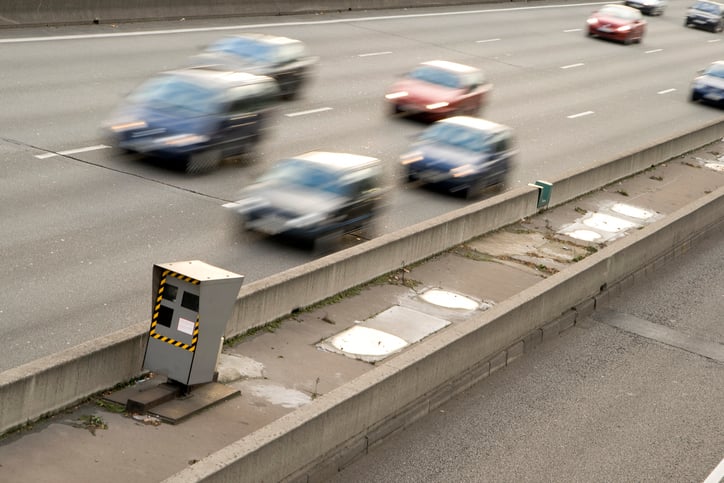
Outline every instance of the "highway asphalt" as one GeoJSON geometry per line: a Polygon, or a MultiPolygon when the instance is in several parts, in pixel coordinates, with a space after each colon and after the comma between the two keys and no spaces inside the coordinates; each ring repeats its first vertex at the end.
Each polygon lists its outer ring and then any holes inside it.
{"type": "Polygon", "coordinates": [[[388,162],[396,193],[379,229],[387,232],[463,206],[466,202],[400,186],[394,174],[397,158],[421,124],[388,117],[381,98],[386,86],[411,64],[437,57],[481,66],[495,85],[491,103],[482,115],[515,128],[521,152],[510,182],[515,186],[596,163],[721,118],[721,111],[687,103],[687,89],[696,71],[721,56],[721,36],[682,27],[683,4],[672,5],[663,17],[651,18],[643,45],[625,46],[584,37],[585,18],[597,4],[556,5],[547,3],[518,5],[497,5],[247,19],[241,25],[237,19],[9,30],[0,31],[0,98],[4,106],[0,114],[0,186],[2,194],[0,253],[5,269],[0,287],[1,371],[148,319],[152,264],[197,258],[257,280],[311,260],[314,254],[237,232],[222,205],[233,200],[239,189],[275,159],[313,149],[337,150],[376,156],[388,162]],[[98,126],[126,92],[157,71],[184,65],[188,56],[220,35],[247,30],[263,31],[303,39],[321,60],[302,99],[281,106],[273,133],[251,158],[228,163],[217,172],[195,177],[120,155],[106,145],[98,126]]]}

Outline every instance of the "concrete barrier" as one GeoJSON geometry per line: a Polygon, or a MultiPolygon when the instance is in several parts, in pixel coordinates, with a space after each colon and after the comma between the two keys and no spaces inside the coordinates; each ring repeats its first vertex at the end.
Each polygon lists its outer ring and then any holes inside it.
{"type": "Polygon", "coordinates": [[[532,335],[541,331],[541,322],[552,321],[542,327],[566,328],[565,319],[575,321],[576,307],[592,308],[603,287],[614,287],[653,265],[686,250],[693,239],[711,230],[724,228],[724,187],[715,192],[572,266],[542,281],[463,324],[453,326],[342,386],[183,470],[165,481],[174,483],[204,481],[322,481],[382,438],[427,413],[495,368],[503,366],[523,348],[532,335]]]}
{"type": "MultiPolygon", "coordinates": [[[[289,314],[295,309],[308,306],[396,269],[419,261],[485,233],[513,223],[537,213],[537,189],[525,187],[507,192],[493,199],[485,200],[389,234],[242,287],[226,332],[227,337],[238,335],[289,314]]],[[[103,338],[0,374],[0,434],[74,404],[93,394],[140,375],[148,326],[142,323],[103,338]]],[[[591,174],[584,170],[550,180],[554,182],[552,206],[575,198],[583,194],[721,138],[724,134],[724,121],[711,123],[698,132],[675,137],[590,170],[591,174]]]]}
{"type": "MultiPolygon", "coordinates": [[[[47,0],[42,2],[23,0],[3,0],[0,5],[0,28],[51,25],[60,25],[125,22],[134,21],[170,20],[223,17],[268,16],[295,14],[384,9],[486,3],[486,0],[467,1],[463,0],[362,0],[293,0],[278,1],[258,0],[203,0],[199,1],[183,0],[47,0]]],[[[487,0],[491,3],[497,0],[487,0]]]]}

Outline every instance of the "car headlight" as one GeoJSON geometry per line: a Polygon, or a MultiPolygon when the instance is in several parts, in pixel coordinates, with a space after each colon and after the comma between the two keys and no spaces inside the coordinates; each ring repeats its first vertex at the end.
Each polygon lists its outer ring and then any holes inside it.
{"type": "Polygon", "coordinates": [[[400,158],[401,165],[407,165],[423,160],[424,156],[419,152],[413,152],[402,155],[400,158]]]}
{"type": "Polygon", "coordinates": [[[317,224],[325,221],[326,217],[323,213],[315,212],[317,213],[312,213],[299,217],[288,220],[285,225],[290,228],[301,228],[317,224]]]}
{"type": "Polygon", "coordinates": [[[226,207],[242,215],[249,213],[255,210],[269,206],[269,202],[261,198],[257,197],[249,197],[230,204],[226,205],[226,207]]]}
{"type": "Polygon", "coordinates": [[[450,170],[450,175],[456,178],[461,177],[468,176],[475,173],[477,170],[473,165],[467,164],[462,165],[450,170]]]}
{"type": "Polygon", "coordinates": [[[426,109],[433,110],[440,109],[449,106],[449,102],[436,102],[438,103],[434,103],[426,105],[426,109]]]}
{"type": "Polygon", "coordinates": [[[598,23],[598,19],[596,18],[589,18],[588,17],[587,22],[590,25],[594,25],[598,23]]]}
{"type": "Polygon", "coordinates": [[[110,130],[116,133],[118,133],[136,129],[142,129],[148,126],[146,122],[141,120],[133,121],[115,124],[110,126],[110,130]]]}
{"type": "Polygon", "coordinates": [[[204,135],[190,134],[182,134],[178,135],[170,136],[158,139],[158,142],[168,146],[186,146],[196,144],[200,144],[208,141],[209,137],[204,135]]]}
{"type": "Polygon", "coordinates": [[[408,96],[409,94],[408,92],[404,91],[400,91],[398,92],[390,93],[386,95],[385,94],[385,99],[392,100],[408,96]]]}
{"type": "Polygon", "coordinates": [[[618,26],[617,31],[622,32],[626,32],[631,30],[631,26],[629,25],[625,25],[620,27],[619,28],[618,26]]]}

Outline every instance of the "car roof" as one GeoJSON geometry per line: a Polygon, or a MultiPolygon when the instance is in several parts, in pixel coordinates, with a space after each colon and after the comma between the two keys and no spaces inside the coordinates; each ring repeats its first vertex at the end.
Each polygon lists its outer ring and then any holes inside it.
{"type": "Polygon", "coordinates": [[[609,9],[617,9],[623,11],[627,11],[640,12],[636,9],[625,5],[619,4],[606,4],[602,6],[601,6],[599,10],[604,8],[609,9]]]}
{"type": "Polygon", "coordinates": [[[441,60],[434,60],[430,61],[422,62],[422,65],[430,66],[452,71],[463,73],[468,72],[476,72],[480,70],[480,69],[470,66],[453,62],[441,60]]]}
{"type": "Polygon", "coordinates": [[[220,70],[216,69],[211,66],[201,66],[197,67],[191,67],[163,72],[162,75],[171,75],[193,79],[223,88],[262,83],[272,83],[276,82],[273,78],[266,76],[258,75],[242,72],[227,70],[220,70]]]}
{"type": "Polygon", "coordinates": [[[377,158],[360,155],[345,153],[318,151],[314,151],[292,157],[298,159],[323,166],[329,169],[338,170],[343,170],[358,169],[371,166],[376,166],[382,163],[377,158]]]}
{"type": "Polygon", "coordinates": [[[484,119],[467,116],[453,116],[436,122],[439,123],[453,124],[478,130],[488,132],[501,132],[511,130],[508,126],[484,119]]]}
{"type": "Polygon", "coordinates": [[[256,40],[256,41],[268,44],[278,45],[297,44],[302,42],[298,40],[286,37],[267,34],[259,33],[246,33],[242,34],[232,35],[228,37],[242,38],[256,40]]]}

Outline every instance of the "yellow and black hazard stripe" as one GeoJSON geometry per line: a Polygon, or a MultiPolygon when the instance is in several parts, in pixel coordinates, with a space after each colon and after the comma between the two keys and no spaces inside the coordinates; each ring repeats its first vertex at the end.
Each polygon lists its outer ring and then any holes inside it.
{"type": "Polygon", "coordinates": [[[197,315],[194,327],[191,344],[186,344],[182,342],[160,334],[155,331],[166,282],[168,276],[176,278],[195,285],[199,285],[200,281],[168,270],[164,270],[159,284],[159,288],[153,313],[151,326],[149,335],[158,340],[191,352],[195,352],[198,339],[199,329],[199,316],[197,315]]]}

